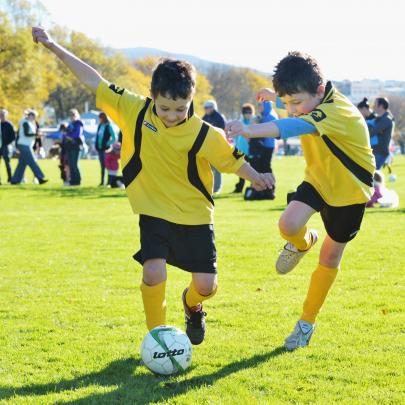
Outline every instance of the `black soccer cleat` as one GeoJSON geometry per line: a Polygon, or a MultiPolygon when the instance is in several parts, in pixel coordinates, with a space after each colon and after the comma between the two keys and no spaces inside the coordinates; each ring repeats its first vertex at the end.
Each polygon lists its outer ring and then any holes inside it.
{"type": "Polygon", "coordinates": [[[202,304],[192,308],[188,307],[186,300],[186,294],[188,290],[187,287],[183,292],[182,297],[185,315],[186,333],[190,340],[193,345],[198,345],[202,343],[204,339],[205,335],[206,327],[205,318],[206,314],[203,310],[202,304]]]}

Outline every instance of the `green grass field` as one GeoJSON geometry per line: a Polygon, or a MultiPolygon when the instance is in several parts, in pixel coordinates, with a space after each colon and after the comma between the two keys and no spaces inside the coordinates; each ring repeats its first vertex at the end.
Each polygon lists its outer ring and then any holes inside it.
{"type": "MultiPolygon", "coordinates": [[[[320,243],[304,259],[299,268],[287,276],[277,276],[273,264],[283,243],[278,233],[277,221],[285,205],[285,194],[302,180],[304,165],[303,158],[275,158],[274,166],[278,182],[277,199],[272,202],[244,202],[241,196],[230,195],[236,177],[226,175],[223,193],[216,201],[216,233],[219,258],[219,290],[215,298],[207,302],[207,337],[203,345],[194,348],[192,367],[184,374],[172,377],[157,377],[140,365],[139,347],[146,330],[139,287],[141,275],[140,268],[131,257],[138,247],[137,217],[132,214],[124,191],[94,187],[98,182],[98,161],[83,161],[84,186],[80,188],[61,187],[56,161],[40,161],[41,165],[51,181],[47,185],[0,186],[0,403],[21,404],[147,404],[151,403],[168,404],[396,404],[405,403],[405,282],[405,159],[397,157],[394,165],[398,180],[387,185],[395,188],[401,197],[401,207],[395,210],[373,209],[367,212],[360,234],[348,247],[336,282],[318,319],[318,327],[309,347],[292,353],[285,352],[282,347],[285,336],[290,332],[299,316],[311,273],[316,265],[320,243]]],[[[181,293],[189,281],[189,274],[170,267],[167,290],[168,323],[183,328],[181,293]]],[[[325,235],[319,216],[315,216],[309,223],[325,235]]],[[[26,172],[27,180],[32,181],[32,173],[26,172]]],[[[6,176],[1,163],[2,179],[6,176]]]]}

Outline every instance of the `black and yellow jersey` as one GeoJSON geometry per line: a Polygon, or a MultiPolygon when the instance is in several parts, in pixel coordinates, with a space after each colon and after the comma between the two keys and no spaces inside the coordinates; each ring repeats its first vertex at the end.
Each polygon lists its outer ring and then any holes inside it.
{"type": "Polygon", "coordinates": [[[127,193],[134,213],[148,215],[179,224],[189,225],[212,224],[214,203],[212,198],[213,180],[211,165],[222,172],[231,173],[237,172],[244,163],[243,155],[229,145],[222,131],[207,124],[194,114],[191,106],[186,121],[174,127],[167,128],[156,114],[153,101],[120,88],[103,80],[98,87],[96,96],[97,106],[113,119],[121,129],[123,136],[121,160],[127,193]]]}
{"type": "Polygon", "coordinates": [[[314,111],[300,117],[316,127],[318,133],[305,135],[300,137],[304,155],[306,162],[305,181],[309,182],[320,194],[327,203],[332,206],[343,206],[364,203],[370,198],[370,189],[372,185],[375,168],[375,160],[371,150],[367,126],[360,112],[347,98],[340,93],[328,82],[326,86],[325,96],[314,111]]]}

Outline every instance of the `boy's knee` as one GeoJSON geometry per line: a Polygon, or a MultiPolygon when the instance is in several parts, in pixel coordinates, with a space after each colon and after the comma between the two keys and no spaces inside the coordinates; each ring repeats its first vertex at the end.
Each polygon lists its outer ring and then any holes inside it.
{"type": "Polygon", "coordinates": [[[215,276],[212,277],[196,278],[193,281],[194,286],[200,295],[207,296],[213,293],[217,288],[217,281],[215,276]]]}
{"type": "Polygon", "coordinates": [[[279,225],[279,230],[281,235],[289,236],[293,236],[297,234],[300,230],[296,223],[287,217],[282,216],[279,220],[278,227],[279,225]]]}
{"type": "Polygon", "coordinates": [[[158,284],[166,280],[165,264],[164,260],[153,259],[145,262],[143,266],[143,281],[148,285],[153,286],[158,284]]]}

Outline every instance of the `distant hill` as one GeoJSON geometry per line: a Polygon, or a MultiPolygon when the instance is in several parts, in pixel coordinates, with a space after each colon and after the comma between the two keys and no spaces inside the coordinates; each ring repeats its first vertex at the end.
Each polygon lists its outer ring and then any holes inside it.
{"type": "MultiPolygon", "coordinates": [[[[234,67],[233,65],[225,64],[202,59],[198,57],[191,55],[186,54],[172,53],[162,50],[154,48],[140,47],[134,48],[127,48],[117,49],[132,60],[140,59],[146,57],[173,57],[178,59],[182,59],[186,60],[194,65],[199,71],[203,73],[207,73],[209,69],[213,66],[227,68],[234,67]]],[[[266,75],[270,74],[266,72],[262,72],[252,69],[254,71],[261,74],[266,75]]]]}

